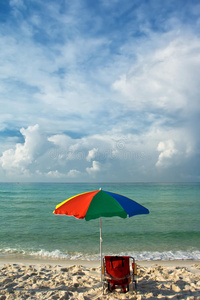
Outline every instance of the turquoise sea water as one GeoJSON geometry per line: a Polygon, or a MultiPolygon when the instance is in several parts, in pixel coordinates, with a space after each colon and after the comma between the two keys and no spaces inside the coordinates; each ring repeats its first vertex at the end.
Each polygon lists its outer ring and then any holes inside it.
{"type": "Polygon", "coordinates": [[[0,256],[8,255],[33,256],[59,258],[99,259],[99,220],[92,220],[88,222],[84,220],[78,220],[73,217],[56,215],[52,213],[56,205],[64,200],[77,194],[99,189],[120,193],[140,203],[150,210],[150,215],[140,215],[125,219],[117,217],[109,218],[102,218],[103,254],[124,254],[131,255],[140,260],[173,259],[200,259],[200,183],[185,183],[171,184],[163,183],[157,184],[153,183],[93,184],[25,183],[0,183],[0,256]]]}

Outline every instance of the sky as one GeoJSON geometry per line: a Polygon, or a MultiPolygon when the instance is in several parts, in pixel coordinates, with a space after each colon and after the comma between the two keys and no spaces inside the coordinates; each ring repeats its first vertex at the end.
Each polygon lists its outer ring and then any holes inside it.
{"type": "Polygon", "coordinates": [[[0,5],[0,182],[167,182],[200,182],[200,2],[195,0],[43,0],[1,0],[0,5]]]}

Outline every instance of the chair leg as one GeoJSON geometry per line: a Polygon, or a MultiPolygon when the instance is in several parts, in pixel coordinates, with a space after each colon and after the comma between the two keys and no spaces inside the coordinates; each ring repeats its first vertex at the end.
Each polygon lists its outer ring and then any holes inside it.
{"type": "Polygon", "coordinates": [[[110,282],[108,282],[108,291],[112,292],[112,288],[110,282]]]}
{"type": "Polygon", "coordinates": [[[134,291],[137,295],[137,283],[134,279],[133,284],[133,293],[134,291]]]}
{"type": "Polygon", "coordinates": [[[103,285],[103,294],[104,296],[104,292],[106,287],[106,282],[104,280],[103,285]]]}

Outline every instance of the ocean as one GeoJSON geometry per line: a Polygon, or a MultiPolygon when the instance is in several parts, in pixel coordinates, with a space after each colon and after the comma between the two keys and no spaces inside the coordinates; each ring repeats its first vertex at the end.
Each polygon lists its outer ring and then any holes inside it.
{"type": "Polygon", "coordinates": [[[102,218],[103,255],[129,255],[134,257],[138,260],[153,260],[200,259],[200,183],[89,183],[0,183],[0,257],[27,257],[94,260],[99,259],[99,219],[90,221],[80,220],[73,217],[52,214],[56,205],[68,198],[78,194],[101,188],[105,190],[122,194],[145,206],[150,211],[150,215],[140,215],[125,219],[117,217],[107,218],[102,218]]]}

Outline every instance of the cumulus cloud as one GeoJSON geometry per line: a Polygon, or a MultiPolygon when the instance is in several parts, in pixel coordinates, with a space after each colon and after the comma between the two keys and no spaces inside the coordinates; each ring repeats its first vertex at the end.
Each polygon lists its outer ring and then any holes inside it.
{"type": "MultiPolygon", "coordinates": [[[[13,148],[3,151],[2,155],[0,158],[0,165],[7,175],[20,176],[25,178],[28,176],[38,176],[38,178],[64,179],[71,178],[79,178],[83,174],[91,176],[100,171],[100,163],[94,160],[93,160],[97,152],[97,148],[89,150],[91,138],[91,136],[87,142],[85,138],[74,140],[65,134],[49,136],[44,135],[38,124],[34,125],[27,128],[28,129],[22,128],[20,131],[24,138],[24,142],[16,144],[13,148]],[[81,150],[84,144],[85,151],[81,150]],[[89,166],[92,159],[92,167],[89,166]]],[[[96,136],[93,141],[95,144],[96,136]]]]}
{"type": "Polygon", "coordinates": [[[98,152],[98,149],[96,148],[91,149],[93,150],[89,150],[88,155],[86,159],[89,161],[94,160],[95,157],[98,152]]]}
{"type": "Polygon", "coordinates": [[[170,159],[177,153],[177,148],[176,150],[175,145],[173,141],[171,140],[167,140],[169,141],[161,142],[159,143],[157,149],[160,153],[161,152],[158,158],[158,162],[157,160],[156,165],[158,167],[165,167],[171,164],[171,163],[170,159]]]}
{"type": "Polygon", "coordinates": [[[55,179],[74,179],[80,176],[81,174],[81,172],[77,170],[73,169],[68,172],[64,173],[59,172],[58,170],[52,171],[50,171],[45,174],[42,175],[45,175],[50,178],[55,179]]]}
{"type": "Polygon", "coordinates": [[[186,161],[193,156],[193,144],[190,135],[184,131],[176,130],[171,130],[167,132],[156,127],[150,127],[148,131],[140,135],[135,134],[117,135],[113,132],[106,135],[97,135],[85,137],[77,139],[72,139],[65,134],[49,136],[45,135],[39,126],[37,125],[20,130],[24,137],[24,142],[15,144],[13,148],[3,151],[0,161],[0,170],[4,170],[4,178],[8,177],[12,174],[16,180],[26,177],[43,180],[59,180],[63,181],[70,180],[89,181],[95,178],[100,181],[107,180],[121,180],[118,178],[137,180],[141,180],[146,176],[145,178],[160,178],[158,173],[175,163],[177,167],[182,165],[182,160],[186,161]],[[167,139],[170,135],[174,139],[167,139]],[[158,158],[157,151],[161,152],[158,158]]]}
{"type": "Polygon", "coordinates": [[[76,178],[81,175],[81,172],[77,170],[73,169],[69,171],[67,175],[69,178],[76,178]]]}
{"type": "Polygon", "coordinates": [[[97,161],[93,161],[92,163],[92,167],[87,167],[86,170],[90,175],[94,175],[98,172],[99,172],[101,168],[101,164],[97,161]]]}
{"type": "Polygon", "coordinates": [[[57,170],[53,171],[49,171],[47,174],[47,176],[54,178],[61,178],[66,176],[66,175],[61,173],[57,170]]]}
{"type": "Polygon", "coordinates": [[[62,148],[63,148],[70,147],[68,146],[72,143],[72,139],[68,136],[63,134],[62,135],[57,134],[57,135],[50,136],[48,139],[48,141],[52,142],[53,144],[62,148]]]}
{"type": "Polygon", "coordinates": [[[24,138],[25,139],[24,144],[20,143],[17,143],[14,149],[9,149],[3,152],[3,154],[0,158],[0,162],[2,166],[3,169],[12,172],[17,170],[21,173],[27,172],[26,170],[27,166],[31,165],[33,163],[34,159],[40,155],[41,155],[41,149],[44,145],[44,143],[43,136],[40,134],[38,125],[33,125],[35,126],[30,126],[26,129],[22,128],[20,131],[24,138]]]}

